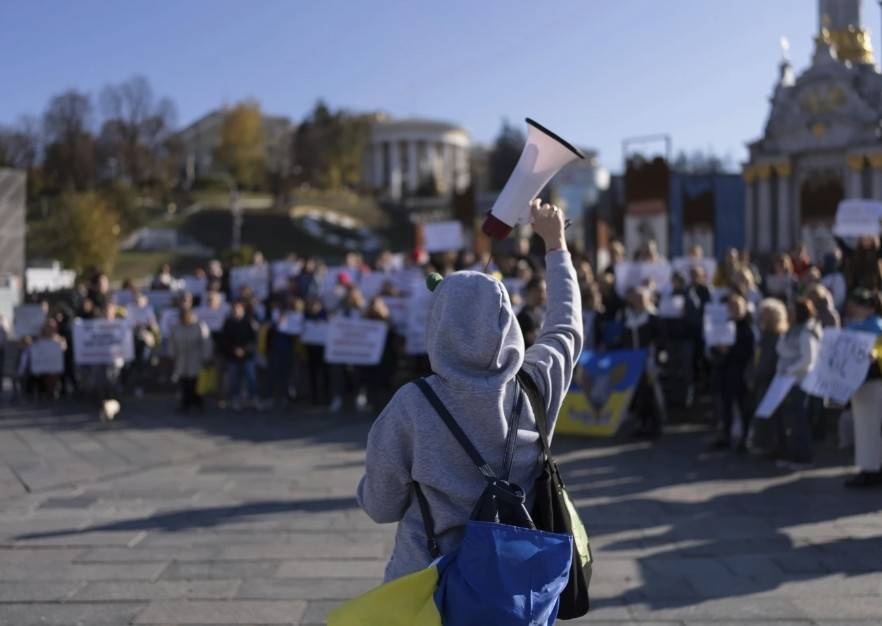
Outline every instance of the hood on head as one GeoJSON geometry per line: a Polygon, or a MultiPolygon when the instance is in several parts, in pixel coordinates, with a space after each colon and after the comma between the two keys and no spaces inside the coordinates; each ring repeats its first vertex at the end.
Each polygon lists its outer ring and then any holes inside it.
{"type": "Polygon", "coordinates": [[[524,340],[505,287],[501,282],[480,272],[462,271],[447,276],[433,292],[427,327],[427,351],[433,371],[453,385],[489,388],[500,388],[515,375],[522,364],[524,353],[524,340]]]}

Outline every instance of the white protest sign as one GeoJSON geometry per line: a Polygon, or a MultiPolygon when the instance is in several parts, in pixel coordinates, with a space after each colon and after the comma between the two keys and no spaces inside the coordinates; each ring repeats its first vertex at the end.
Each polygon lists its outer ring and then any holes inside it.
{"type": "Polygon", "coordinates": [[[839,404],[845,404],[865,380],[871,361],[871,354],[876,341],[876,336],[870,333],[833,329],[825,329],[821,342],[818,357],[812,369],[803,380],[801,387],[808,394],[833,400],[839,404]]]}
{"type": "Polygon", "coordinates": [[[703,328],[705,341],[708,346],[730,346],[734,345],[736,338],[736,330],[735,323],[729,320],[728,306],[725,304],[719,304],[709,303],[705,305],[704,312],[703,328]]]}
{"type": "Polygon", "coordinates": [[[155,313],[152,307],[148,303],[148,305],[141,307],[136,306],[128,307],[126,311],[126,318],[130,325],[131,326],[149,326],[157,323],[155,313]]]}
{"type": "Polygon", "coordinates": [[[756,418],[768,418],[772,416],[787,396],[796,381],[795,376],[790,376],[778,374],[773,379],[755,412],[756,418]]]}
{"type": "Polygon", "coordinates": [[[375,365],[379,363],[384,349],[389,326],[385,321],[348,318],[340,316],[335,316],[328,322],[325,350],[325,362],[332,363],[359,365],[375,365]]]}
{"type": "Polygon", "coordinates": [[[204,295],[207,289],[207,277],[187,276],[182,276],[179,282],[180,289],[188,292],[195,297],[200,297],[204,295]]]}
{"type": "Polygon", "coordinates": [[[838,206],[833,230],[834,234],[842,237],[875,236],[880,235],[880,218],[882,218],[882,202],[863,199],[849,199],[840,201],[838,206]]]}
{"type": "Polygon", "coordinates": [[[238,298],[243,287],[249,287],[253,293],[259,300],[263,300],[267,298],[269,294],[270,266],[266,264],[237,267],[232,268],[230,272],[230,290],[232,299],[238,298]]]}
{"type": "Polygon", "coordinates": [[[195,309],[196,318],[204,322],[211,332],[219,332],[222,328],[229,313],[230,307],[227,303],[222,303],[219,307],[215,308],[207,306],[202,306],[195,309]]]}
{"type": "Polygon", "coordinates": [[[302,312],[288,311],[281,315],[277,325],[278,331],[284,334],[291,335],[299,335],[303,332],[304,319],[304,315],[302,312]]]}
{"type": "Polygon", "coordinates": [[[425,248],[428,253],[460,250],[464,247],[465,243],[463,235],[463,229],[462,224],[458,221],[443,221],[445,222],[427,223],[423,225],[423,232],[425,239],[425,248]]]}
{"type": "Polygon", "coordinates": [[[131,329],[125,320],[105,320],[99,319],[89,320],[75,319],[73,326],[73,338],[74,360],[78,365],[109,364],[119,366],[134,359],[134,348],[133,335],[131,329]]]}
{"type": "Polygon", "coordinates": [[[50,268],[27,268],[25,271],[25,280],[27,287],[27,292],[31,293],[47,291],[53,291],[72,288],[76,278],[76,272],[71,270],[63,270],[58,264],[50,268]]]}
{"type": "Polygon", "coordinates": [[[405,337],[405,353],[409,355],[414,355],[425,354],[427,351],[427,327],[431,301],[428,291],[427,293],[413,296],[408,299],[408,308],[407,327],[405,337]]]}
{"type": "Polygon", "coordinates": [[[523,295],[526,287],[526,284],[524,280],[519,278],[503,278],[502,281],[508,292],[510,297],[516,295],[523,295]]]}
{"type": "Polygon", "coordinates": [[[46,314],[40,304],[26,304],[17,306],[14,310],[13,325],[15,337],[38,336],[46,320],[46,314]]]}
{"type": "Polygon", "coordinates": [[[712,280],[716,272],[717,264],[716,259],[709,257],[675,257],[672,261],[673,270],[682,275],[687,282],[690,282],[692,268],[697,266],[703,268],[708,281],[712,280]]]}
{"type": "Polygon", "coordinates": [[[391,280],[392,277],[383,272],[372,272],[363,275],[360,284],[360,289],[366,300],[370,300],[381,292],[386,282],[391,280]]]}
{"type": "Polygon", "coordinates": [[[667,290],[670,284],[671,276],[671,266],[667,261],[662,260],[654,262],[619,262],[615,267],[616,289],[620,296],[624,296],[629,289],[645,285],[652,282],[656,291],[663,292],[667,290]]]}
{"type": "Polygon", "coordinates": [[[175,296],[175,292],[168,290],[149,290],[144,294],[147,298],[149,303],[153,308],[155,310],[162,310],[173,306],[175,296]]]}
{"type": "Polygon", "coordinates": [[[63,351],[61,346],[58,342],[51,339],[43,338],[33,343],[30,349],[30,363],[32,373],[36,375],[49,374],[61,374],[64,370],[64,366],[63,351]]]}
{"type": "Polygon", "coordinates": [[[682,318],[685,313],[685,297],[682,295],[667,295],[662,297],[659,303],[658,311],[660,318],[673,319],[682,318]]]}
{"type": "Polygon", "coordinates": [[[271,266],[272,274],[272,283],[273,291],[285,291],[288,287],[290,278],[298,275],[301,271],[303,264],[297,261],[281,260],[272,262],[271,266]]]}
{"type": "Polygon", "coordinates": [[[393,328],[396,333],[403,336],[407,333],[408,305],[409,298],[399,297],[383,296],[383,300],[389,311],[390,320],[393,328]]]}
{"type": "Polygon", "coordinates": [[[325,345],[326,341],[328,322],[321,320],[305,320],[303,326],[300,338],[301,343],[308,345],[325,345]]]}

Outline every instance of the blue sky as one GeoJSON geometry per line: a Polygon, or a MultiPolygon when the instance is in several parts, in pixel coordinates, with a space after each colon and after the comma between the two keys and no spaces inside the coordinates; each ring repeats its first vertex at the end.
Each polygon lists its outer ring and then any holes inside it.
{"type": "MultiPolygon", "coordinates": [[[[417,115],[452,120],[465,126],[477,141],[491,142],[504,118],[533,117],[573,142],[597,149],[604,165],[620,170],[622,138],[665,131],[673,136],[674,149],[709,149],[737,160],[745,158],[744,142],[760,135],[780,57],[779,37],[788,37],[796,70],[807,65],[818,20],[815,0],[590,0],[555,2],[343,0],[175,0],[97,1],[0,0],[0,123],[12,123],[20,114],[40,114],[50,96],[73,86],[96,94],[102,85],[140,73],[150,79],[156,93],[176,101],[179,125],[186,125],[210,109],[248,97],[258,98],[265,110],[300,119],[320,96],[333,105],[358,110],[383,110],[395,116],[417,115]]],[[[880,23],[878,3],[864,0],[863,19],[878,56],[880,23]]]]}

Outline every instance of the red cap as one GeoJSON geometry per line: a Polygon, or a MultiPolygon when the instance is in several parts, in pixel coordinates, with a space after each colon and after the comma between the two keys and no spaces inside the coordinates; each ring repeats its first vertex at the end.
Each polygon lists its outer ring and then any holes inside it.
{"type": "Polygon", "coordinates": [[[347,272],[338,272],[337,276],[337,280],[338,284],[342,285],[347,287],[351,285],[351,279],[347,272]]]}

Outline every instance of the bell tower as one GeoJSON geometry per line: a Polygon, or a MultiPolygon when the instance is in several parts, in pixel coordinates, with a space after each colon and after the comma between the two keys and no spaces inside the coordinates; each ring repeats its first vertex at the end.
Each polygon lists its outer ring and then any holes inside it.
{"type": "Polygon", "coordinates": [[[819,20],[819,32],[818,39],[830,45],[837,59],[842,62],[848,61],[859,64],[874,64],[874,59],[869,32],[861,27],[861,0],[818,0],[819,20]]]}

